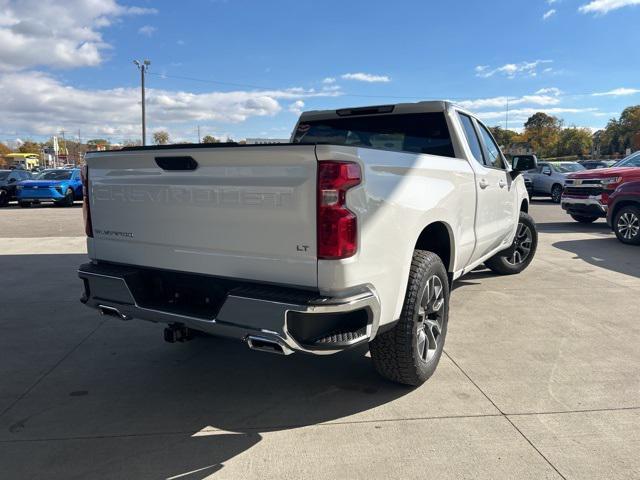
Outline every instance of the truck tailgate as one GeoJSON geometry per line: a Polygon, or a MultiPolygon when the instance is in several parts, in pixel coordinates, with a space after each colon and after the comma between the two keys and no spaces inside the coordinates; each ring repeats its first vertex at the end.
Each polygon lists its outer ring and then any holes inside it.
{"type": "Polygon", "coordinates": [[[265,281],[310,287],[317,287],[316,230],[316,186],[317,164],[314,145],[271,145],[267,146],[137,150],[114,152],[101,152],[88,155],[91,210],[94,238],[89,240],[90,257],[99,260],[250,280],[265,281]],[[190,157],[198,163],[194,171],[180,166],[190,157]],[[166,169],[178,166],[179,170],[166,169]]]}

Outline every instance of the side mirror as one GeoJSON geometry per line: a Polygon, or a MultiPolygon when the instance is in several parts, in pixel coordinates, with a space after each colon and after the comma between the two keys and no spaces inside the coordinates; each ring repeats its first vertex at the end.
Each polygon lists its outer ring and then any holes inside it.
{"type": "Polygon", "coordinates": [[[16,181],[16,179],[14,178],[10,178],[8,181],[8,183],[15,183],[16,181]]]}
{"type": "Polygon", "coordinates": [[[536,169],[538,165],[537,164],[537,160],[535,156],[531,155],[527,156],[514,156],[512,160],[512,170],[521,172],[536,169]]]}
{"type": "Polygon", "coordinates": [[[544,167],[541,173],[545,175],[550,176],[552,173],[551,169],[548,167],[544,167]]]}

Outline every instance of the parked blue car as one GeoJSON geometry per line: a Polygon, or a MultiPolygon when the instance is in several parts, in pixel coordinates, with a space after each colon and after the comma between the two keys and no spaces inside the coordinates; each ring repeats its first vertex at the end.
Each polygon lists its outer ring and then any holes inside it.
{"type": "Polygon", "coordinates": [[[80,169],[75,168],[73,169],[48,169],[41,172],[32,180],[23,181],[19,183],[16,188],[16,195],[18,202],[21,207],[30,207],[33,203],[48,202],[52,202],[56,205],[69,207],[73,205],[74,200],[82,200],[82,184],[81,180],[80,169]]]}

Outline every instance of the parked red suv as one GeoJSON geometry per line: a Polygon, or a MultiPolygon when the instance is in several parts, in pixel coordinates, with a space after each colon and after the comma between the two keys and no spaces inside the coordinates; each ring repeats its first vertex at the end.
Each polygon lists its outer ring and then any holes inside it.
{"type": "Polygon", "coordinates": [[[625,158],[611,167],[593,170],[586,170],[569,174],[565,180],[564,189],[561,200],[561,206],[575,220],[582,223],[590,223],[607,216],[609,197],[618,186],[624,183],[640,179],[640,151],[625,158]]]}
{"type": "Polygon", "coordinates": [[[607,218],[607,222],[621,242],[629,244],[640,245],[640,181],[631,181],[622,184],[609,196],[609,200],[607,218]]]}

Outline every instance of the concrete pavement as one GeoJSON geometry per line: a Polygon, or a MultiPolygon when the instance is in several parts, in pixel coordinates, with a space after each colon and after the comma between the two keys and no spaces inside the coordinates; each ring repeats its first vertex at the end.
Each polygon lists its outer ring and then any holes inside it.
{"type": "Polygon", "coordinates": [[[203,337],[186,344],[170,345],[161,341],[162,326],[140,321],[124,322],[103,318],[78,303],[80,286],[74,270],[84,259],[80,209],[33,208],[25,221],[19,209],[0,210],[0,305],[0,464],[5,478],[185,478],[403,478],[640,478],[640,325],[637,320],[640,303],[640,249],[620,244],[602,222],[586,226],[572,222],[555,204],[536,201],[531,210],[541,229],[538,255],[528,270],[518,276],[498,277],[480,269],[454,285],[445,355],[434,377],[419,389],[409,389],[385,382],[376,376],[365,349],[325,358],[303,356],[281,357],[250,351],[235,342],[203,337]],[[39,224],[34,233],[28,227],[30,221],[39,224]],[[18,220],[21,228],[8,228],[18,220]]]}

